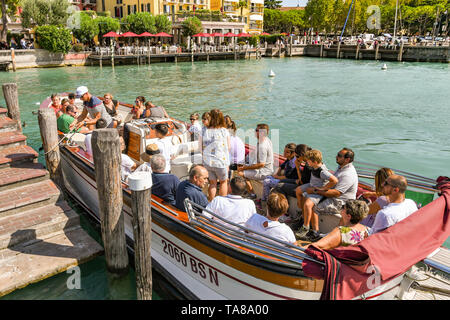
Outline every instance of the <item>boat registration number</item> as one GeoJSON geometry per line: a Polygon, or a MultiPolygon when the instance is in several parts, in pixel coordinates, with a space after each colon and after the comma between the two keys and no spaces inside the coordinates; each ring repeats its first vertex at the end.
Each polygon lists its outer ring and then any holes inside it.
{"type": "Polygon", "coordinates": [[[218,272],[199,260],[188,253],[174,244],[164,239],[161,239],[162,242],[163,252],[171,258],[187,269],[190,269],[191,272],[198,275],[202,278],[206,280],[208,279],[210,283],[219,286],[219,281],[218,272]]]}

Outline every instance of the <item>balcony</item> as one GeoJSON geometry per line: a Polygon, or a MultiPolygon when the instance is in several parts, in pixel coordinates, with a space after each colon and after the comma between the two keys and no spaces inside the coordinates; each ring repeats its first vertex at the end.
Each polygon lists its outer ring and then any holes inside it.
{"type": "Polygon", "coordinates": [[[82,0],[83,5],[95,5],[93,6],[97,5],[97,0],[82,0]]]}
{"type": "Polygon", "coordinates": [[[224,6],[224,12],[234,12],[237,10],[232,6],[224,6]]]}
{"type": "Polygon", "coordinates": [[[254,24],[255,23],[250,23],[249,25],[249,29],[252,30],[261,30],[263,29],[262,25],[254,24]]]}
{"type": "Polygon", "coordinates": [[[263,14],[263,12],[264,8],[262,7],[251,7],[250,9],[250,13],[256,13],[263,14]]]}

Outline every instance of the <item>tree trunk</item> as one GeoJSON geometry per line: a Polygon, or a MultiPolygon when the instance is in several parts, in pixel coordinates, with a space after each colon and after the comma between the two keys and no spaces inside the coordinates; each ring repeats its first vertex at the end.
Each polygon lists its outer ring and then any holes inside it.
{"type": "Polygon", "coordinates": [[[3,27],[0,36],[0,40],[6,42],[7,40],[7,23],[8,25],[7,19],[6,4],[6,0],[1,0],[2,20],[3,27]]]}

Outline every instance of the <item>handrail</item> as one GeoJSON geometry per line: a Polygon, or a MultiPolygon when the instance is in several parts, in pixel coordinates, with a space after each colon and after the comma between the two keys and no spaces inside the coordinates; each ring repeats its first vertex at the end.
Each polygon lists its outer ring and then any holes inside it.
{"type": "Polygon", "coordinates": [[[206,229],[212,233],[219,236],[226,237],[228,241],[258,252],[278,258],[284,259],[296,264],[300,263],[299,259],[305,259],[313,261],[322,265],[326,265],[322,262],[318,261],[304,253],[305,249],[300,247],[260,233],[249,229],[225,219],[219,216],[213,212],[185,198],[184,204],[189,217],[190,223],[194,224],[206,229]],[[204,211],[223,221],[227,224],[231,225],[242,231],[240,232],[232,229],[223,224],[218,223],[212,219],[203,215],[204,211]],[[215,228],[212,227],[197,219],[197,217],[193,207],[201,210],[202,212],[199,211],[197,215],[211,223],[215,228]],[[224,230],[226,234],[220,233],[217,229],[224,230]],[[257,237],[253,236],[252,234],[259,236],[257,237]]]}

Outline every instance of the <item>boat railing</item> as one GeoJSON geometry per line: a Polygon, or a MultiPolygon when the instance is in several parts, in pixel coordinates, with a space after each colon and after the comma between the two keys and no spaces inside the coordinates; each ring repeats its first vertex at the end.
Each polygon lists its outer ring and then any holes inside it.
{"type": "MultiPolygon", "coordinates": [[[[316,260],[304,253],[304,249],[299,246],[271,237],[249,229],[226,219],[207,209],[185,198],[185,207],[188,214],[190,224],[201,228],[230,243],[263,254],[259,258],[272,262],[277,262],[272,259],[264,257],[264,255],[269,256],[276,259],[280,259],[279,264],[286,265],[286,262],[296,268],[301,267],[302,261],[305,259],[313,261],[323,265],[324,263],[316,260]],[[214,219],[204,214],[205,212],[214,217],[214,219]],[[215,219],[219,219],[221,222],[215,219]]],[[[225,242],[221,244],[227,245],[225,242]]]]}
{"type": "MultiPolygon", "coordinates": [[[[424,190],[430,193],[437,193],[438,191],[435,186],[436,185],[436,181],[430,178],[425,177],[415,174],[411,173],[401,170],[390,168],[397,174],[401,174],[407,179],[408,183],[408,187],[411,187],[419,189],[424,190]]],[[[382,166],[365,162],[356,162],[355,160],[354,165],[359,177],[369,179],[374,179],[377,170],[385,166],[382,166]]]]}

